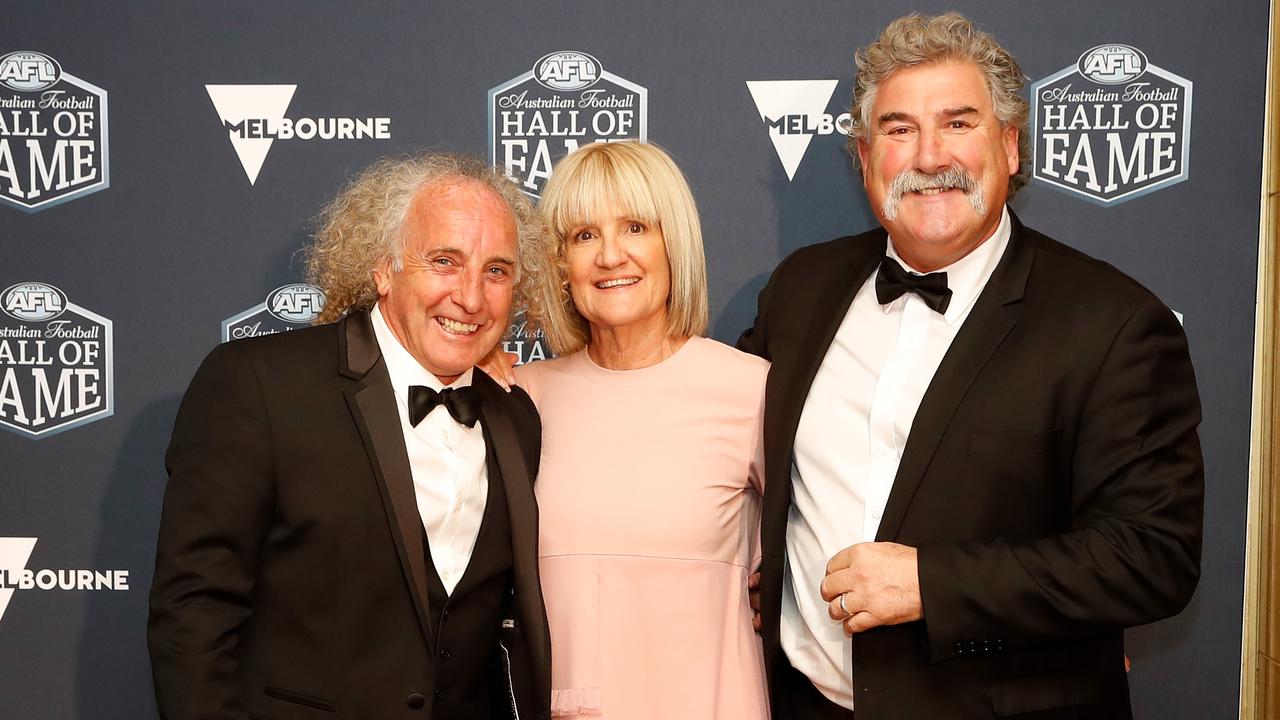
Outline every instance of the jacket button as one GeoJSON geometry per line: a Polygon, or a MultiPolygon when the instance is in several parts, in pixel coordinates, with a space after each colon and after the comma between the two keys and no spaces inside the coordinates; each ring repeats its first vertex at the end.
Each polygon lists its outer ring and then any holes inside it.
{"type": "Polygon", "coordinates": [[[415,692],[409,694],[406,699],[406,703],[409,708],[414,710],[421,709],[425,704],[425,697],[420,693],[415,692]]]}
{"type": "Polygon", "coordinates": [[[434,699],[439,700],[444,699],[445,693],[442,689],[436,689],[434,692],[434,699]]]}
{"type": "Polygon", "coordinates": [[[440,654],[440,658],[445,661],[451,660],[451,652],[447,650],[442,650],[440,654]]]}

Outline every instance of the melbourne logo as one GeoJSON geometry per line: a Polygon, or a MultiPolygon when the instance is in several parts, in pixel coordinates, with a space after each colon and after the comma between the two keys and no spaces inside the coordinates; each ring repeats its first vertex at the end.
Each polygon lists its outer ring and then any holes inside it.
{"type": "Polygon", "coordinates": [[[1033,179],[1103,206],[1119,203],[1187,180],[1192,106],[1192,82],[1151,63],[1141,50],[1124,44],[1106,44],[1087,50],[1074,64],[1031,85],[1035,158],[1032,173],[1033,179]]]}
{"type": "Polygon", "coordinates": [[[791,80],[787,81],[747,81],[747,86],[789,180],[793,180],[797,170],[814,136],[827,136],[836,133],[847,135],[850,129],[850,116],[848,112],[828,113],[828,107],[838,83],[838,80],[791,80]]]}
{"type": "Polygon", "coordinates": [[[16,591],[129,591],[129,570],[51,569],[28,569],[27,567],[38,538],[5,537],[0,539],[0,619],[4,615],[16,591]]]}
{"type": "Polygon", "coordinates": [[[607,71],[595,57],[579,51],[559,51],[545,55],[535,63],[531,70],[488,90],[488,125],[490,162],[501,169],[527,193],[537,197],[551,174],[554,162],[583,144],[631,139],[647,141],[647,89],[607,71]]]}
{"type": "Polygon", "coordinates": [[[28,212],[40,211],[108,187],[107,94],[105,90],[66,72],[54,58],[34,51],[19,51],[0,56],[0,201],[28,212]]]}
{"type": "Polygon", "coordinates": [[[288,118],[285,114],[298,85],[265,85],[205,85],[206,89],[226,131],[251,185],[255,183],[269,151],[276,140],[289,141],[386,140],[391,138],[391,119],[387,117],[352,118],[348,117],[288,118]]]}
{"type": "Polygon", "coordinates": [[[31,438],[44,438],[110,416],[113,412],[112,321],[71,302],[62,290],[43,282],[24,282],[9,286],[0,296],[0,382],[0,426],[31,438]]]}
{"type": "Polygon", "coordinates": [[[221,337],[223,343],[231,340],[290,331],[311,324],[324,308],[325,297],[319,289],[309,284],[299,283],[281,286],[270,292],[265,301],[223,321],[221,337]]]}

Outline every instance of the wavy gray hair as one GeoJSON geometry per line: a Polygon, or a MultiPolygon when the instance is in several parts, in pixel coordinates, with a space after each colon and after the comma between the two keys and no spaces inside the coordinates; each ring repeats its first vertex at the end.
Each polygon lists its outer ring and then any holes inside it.
{"type": "Polygon", "coordinates": [[[1010,178],[1008,194],[1010,199],[1026,181],[1026,172],[1030,157],[1030,139],[1028,129],[1029,103],[1022,95],[1024,76],[1014,57],[990,35],[977,29],[969,19],[955,11],[936,16],[908,15],[891,22],[876,40],[856,52],[855,59],[858,69],[851,110],[851,125],[848,146],[856,170],[858,164],[857,141],[870,141],[873,108],[880,83],[898,69],[949,60],[973,62],[983,75],[991,95],[994,114],[1003,127],[1014,127],[1018,130],[1019,172],[1010,178]]]}
{"type": "Polygon", "coordinates": [[[494,191],[512,211],[518,230],[518,241],[515,304],[520,307],[528,296],[538,238],[545,232],[541,217],[526,195],[517,186],[478,157],[472,155],[432,152],[381,159],[360,173],[322,210],[313,244],[305,251],[307,281],[321,288],[327,300],[316,324],[337,320],[352,310],[370,309],[378,298],[372,272],[387,260],[395,272],[401,270],[404,239],[403,225],[412,200],[423,187],[451,179],[475,180],[494,191]]]}

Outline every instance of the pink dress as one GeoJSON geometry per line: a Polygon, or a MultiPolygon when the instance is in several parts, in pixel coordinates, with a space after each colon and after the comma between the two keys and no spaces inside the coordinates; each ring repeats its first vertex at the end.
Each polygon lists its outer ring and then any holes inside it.
{"type": "Polygon", "coordinates": [[[661,364],[637,370],[613,371],[596,366],[585,351],[516,368],[518,382],[535,400],[544,424],[541,466],[535,486],[540,512],[540,571],[552,639],[552,716],[563,718],[733,720],[765,720],[768,716],[761,643],[752,628],[745,580],[758,561],[758,530],[763,477],[761,426],[767,362],[711,340],[694,337],[661,364]]]}

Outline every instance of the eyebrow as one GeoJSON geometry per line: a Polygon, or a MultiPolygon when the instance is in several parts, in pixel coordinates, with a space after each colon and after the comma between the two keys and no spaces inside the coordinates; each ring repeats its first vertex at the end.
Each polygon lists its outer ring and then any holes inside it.
{"type": "Polygon", "coordinates": [[[912,117],[908,113],[900,111],[891,111],[881,115],[878,120],[881,124],[889,122],[908,120],[912,117]]]}
{"type": "MultiPolygon", "coordinates": [[[[462,255],[466,254],[459,248],[446,246],[431,248],[415,255],[422,257],[439,253],[445,254],[462,255]]],[[[517,264],[515,259],[505,256],[498,256],[486,260],[484,264],[493,263],[497,263],[512,266],[517,264]]]]}
{"type": "MultiPolygon", "coordinates": [[[[939,117],[948,118],[980,113],[975,107],[966,105],[948,108],[945,108],[937,114],[939,117]]],[[[880,124],[899,121],[907,121],[913,119],[912,115],[906,112],[900,111],[891,111],[881,115],[878,120],[880,124]]]]}

